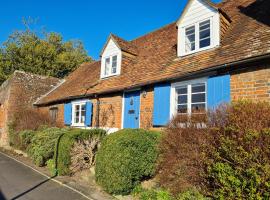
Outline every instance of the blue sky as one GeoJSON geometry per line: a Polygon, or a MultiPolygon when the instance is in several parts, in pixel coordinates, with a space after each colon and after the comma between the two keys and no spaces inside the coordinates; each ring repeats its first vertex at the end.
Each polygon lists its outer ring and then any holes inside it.
{"type": "MultiPolygon", "coordinates": [[[[61,33],[65,40],[72,39],[78,39],[83,42],[89,55],[95,59],[99,59],[99,54],[108,36],[111,32],[127,40],[131,40],[144,34],[159,28],[176,20],[180,15],[187,1],[188,0],[138,0],[134,1],[120,0],[44,0],[8,0],[1,2],[0,23],[0,43],[6,40],[9,34],[16,30],[23,30],[22,18],[30,17],[38,20],[37,26],[44,27],[48,31],[52,31],[61,33]]],[[[215,0],[214,2],[219,2],[219,0],[215,0]]]]}

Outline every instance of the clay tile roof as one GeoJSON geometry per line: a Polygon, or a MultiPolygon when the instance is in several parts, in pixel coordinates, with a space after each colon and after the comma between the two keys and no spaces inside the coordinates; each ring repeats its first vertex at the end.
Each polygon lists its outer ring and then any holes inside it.
{"type": "Polygon", "coordinates": [[[61,83],[61,80],[57,78],[39,75],[27,72],[16,70],[0,87],[0,103],[3,103],[9,96],[11,88],[12,88],[12,92],[17,96],[12,98],[16,98],[19,102],[22,98],[28,98],[28,100],[32,102],[32,103],[45,94],[51,90],[60,83],[61,83]],[[24,97],[21,96],[23,93],[24,97]]]}
{"type": "Polygon", "coordinates": [[[119,48],[123,51],[127,52],[128,53],[132,53],[130,54],[137,55],[138,53],[138,48],[130,42],[127,41],[113,34],[111,34],[111,36],[115,42],[119,45],[119,48]]]}
{"type": "Polygon", "coordinates": [[[89,96],[97,94],[103,94],[123,90],[176,78],[181,78],[202,70],[210,69],[237,61],[245,60],[251,58],[270,54],[270,1],[266,0],[228,0],[216,5],[220,9],[228,16],[231,21],[229,27],[222,37],[220,46],[215,48],[190,55],[182,57],[177,57],[177,31],[175,22],[160,29],[128,42],[112,36],[123,49],[130,49],[130,44],[138,50],[134,58],[123,56],[121,71],[121,75],[104,79],[100,79],[100,62],[84,64],[68,77],[66,81],[56,90],[40,100],[38,103],[42,105],[63,101],[69,99],[89,96]]]}

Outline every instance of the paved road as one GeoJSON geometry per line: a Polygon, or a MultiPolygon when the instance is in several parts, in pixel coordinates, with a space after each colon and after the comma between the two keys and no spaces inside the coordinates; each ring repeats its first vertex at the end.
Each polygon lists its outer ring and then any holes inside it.
{"type": "Polygon", "coordinates": [[[17,162],[12,159],[5,156],[0,153],[0,200],[61,200],[83,200],[87,199],[75,192],[57,183],[50,180],[29,168],[17,162]]]}

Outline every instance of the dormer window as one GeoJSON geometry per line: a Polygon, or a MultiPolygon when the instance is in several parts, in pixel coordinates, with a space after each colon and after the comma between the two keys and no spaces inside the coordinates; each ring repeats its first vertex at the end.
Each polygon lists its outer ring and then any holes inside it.
{"type": "Polygon", "coordinates": [[[110,39],[107,43],[103,51],[101,61],[101,78],[107,78],[113,76],[120,75],[121,69],[122,53],[120,49],[112,39],[110,39]]]}
{"type": "Polygon", "coordinates": [[[219,46],[220,40],[220,15],[218,9],[214,7],[205,0],[190,0],[186,7],[182,15],[177,23],[178,29],[178,56],[184,56],[219,46]]]}

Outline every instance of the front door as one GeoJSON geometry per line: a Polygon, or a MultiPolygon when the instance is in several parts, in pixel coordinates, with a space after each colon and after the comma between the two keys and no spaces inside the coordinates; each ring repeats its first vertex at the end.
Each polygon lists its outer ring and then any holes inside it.
{"type": "Polygon", "coordinates": [[[124,94],[124,119],[123,128],[131,128],[136,129],[134,128],[139,128],[140,112],[140,90],[136,90],[138,91],[126,92],[124,94]]]}

